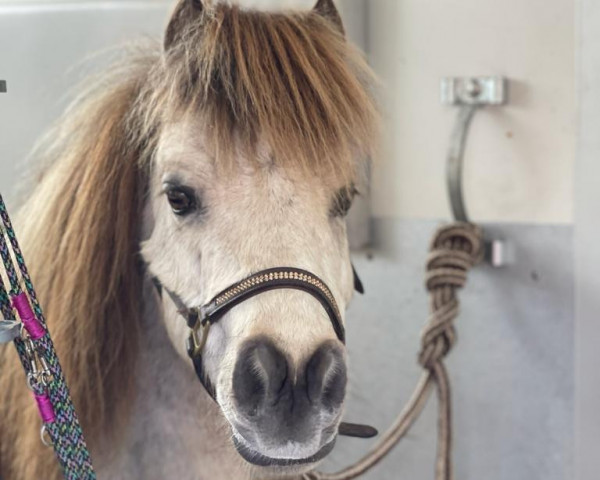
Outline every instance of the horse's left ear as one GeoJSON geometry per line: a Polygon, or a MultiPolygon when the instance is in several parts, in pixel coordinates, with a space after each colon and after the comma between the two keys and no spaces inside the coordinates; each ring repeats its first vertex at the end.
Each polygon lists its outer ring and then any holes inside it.
{"type": "Polygon", "coordinates": [[[339,30],[342,35],[345,35],[345,31],[342,19],[340,13],[335,5],[333,0],[318,0],[313,10],[321,16],[329,21],[339,30]]]}
{"type": "Polygon", "coordinates": [[[175,9],[169,21],[166,31],[164,41],[164,48],[167,52],[179,39],[180,41],[181,32],[187,23],[199,19],[200,15],[205,11],[204,0],[180,0],[175,9]]]}

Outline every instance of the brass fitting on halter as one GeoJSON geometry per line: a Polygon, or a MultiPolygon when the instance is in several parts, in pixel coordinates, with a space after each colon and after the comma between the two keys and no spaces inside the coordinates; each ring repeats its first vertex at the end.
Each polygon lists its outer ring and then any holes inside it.
{"type": "Polygon", "coordinates": [[[206,320],[201,320],[196,314],[195,316],[196,320],[194,325],[191,327],[191,331],[187,341],[187,348],[188,354],[192,359],[200,357],[207,341],[211,325],[211,323],[206,320]]]}

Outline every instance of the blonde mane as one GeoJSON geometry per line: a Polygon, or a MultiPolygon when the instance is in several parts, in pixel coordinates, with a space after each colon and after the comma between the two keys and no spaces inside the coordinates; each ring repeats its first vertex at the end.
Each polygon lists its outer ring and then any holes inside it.
{"type": "MultiPolygon", "coordinates": [[[[133,49],[117,64],[90,83],[40,145],[38,157],[43,166],[34,190],[22,209],[18,233],[84,428],[93,451],[101,438],[118,438],[119,426],[124,425],[134,392],[132,378],[138,348],[144,268],[139,255],[140,223],[148,170],[162,126],[182,115],[195,114],[203,120],[217,163],[227,165],[232,156],[231,145],[239,145],[251,156],[260,141],[269,145],[274,163],[311,170],[321,166],[347,172],[354,168],[354,158],[371,153],[376,136],[376,110],[369,90],[370,72],[360,55],[348,44],[335,24],[317,13],[263,13],[241,10],[236,6],[219,5],[195,11],[188,1],[179,3],[167,31],[165,44],[133,49]]],[[[12,347],[0,349],[0,474],[1,478],[59,478],[51,451],[39,448],[38,416],[28,393],[17,357],[12,347]]]]}

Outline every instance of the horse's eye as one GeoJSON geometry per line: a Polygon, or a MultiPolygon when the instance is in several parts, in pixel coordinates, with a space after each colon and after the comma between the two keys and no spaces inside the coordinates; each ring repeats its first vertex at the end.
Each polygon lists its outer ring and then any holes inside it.
{"type": "Polygon", "coordinates": [[[353,203],[354,197],[359,193],[353,185],[349,187],[345,187],[339,190],[334,197],[330,211],[331,216],[336,217],[343,217],[347,215],[353,203]]]}
{"type": "Polygon", "coordinates": [[[182,216],[188,214],[196,208],[196,203],[194,195],[190,190],[180,187],[174,187],[166,191],[166,195],[173,212],[177,215],[182,216]]]}

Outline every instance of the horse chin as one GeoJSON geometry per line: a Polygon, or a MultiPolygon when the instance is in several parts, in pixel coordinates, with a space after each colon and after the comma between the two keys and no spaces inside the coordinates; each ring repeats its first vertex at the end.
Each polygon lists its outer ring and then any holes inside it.
{"type": "Polygon", "coordinates": [[[335,445],[337,436],[319,450],[317,453],[307,458],[296,459],[278,458],[273,458],[262,454],[254,450],[235,435],[233,438],[234,446],[243,459],[254,466],[268,471],[274,474],[283,475],[294,475],[305,473],[311,470],[332,451],[335,445]]]}

